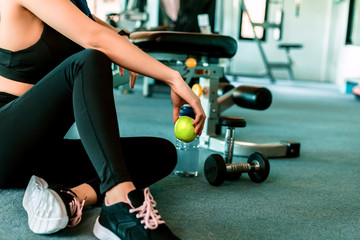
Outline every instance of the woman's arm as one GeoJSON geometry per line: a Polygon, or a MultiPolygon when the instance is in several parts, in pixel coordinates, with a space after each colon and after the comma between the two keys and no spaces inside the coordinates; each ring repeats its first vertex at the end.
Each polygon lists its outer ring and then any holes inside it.
{"type": "MultiPolygon", "coordinates": [[[[119,30],[106,22],[100,19],[94,15],[92,15],[92,16],[96,22],[97,23],[117,33],[118,35],[119,30]]],[[[131,71],[129,71],[130,79],[129,84],[130,88],[133,88],[135,84],[136,80],[138,76],[138,74],[131,71]]],[[[119,67],[119,72],[120,76],[123,76],[124,74],[124,68],[120,66],[119,67]]],[[[121,36],[127,39],[128,41],[128,36],[121,36]]]]}
{"type": "MultiPolygon", "coordinates": [[[[194,122],[196,125],[195,132],[200,134],[204,124],[205,118],[205,114],[201,106],[199,98],[193,92],[178,73],[150,56],[128,41],[125,37],[119,36],[116,32],[93,21],[84,14],[74,5],[68,0],[14,0],[21,6],[27,9],[44,22],[62,34],[85,48],[92,48],[103,52],[116,64],[129,70],[161,81],[165,83],[171,87],[173,93],[172,98],[174,106],[174,113],[180,107],[179,104],[186,102],[190,104],[196,114],[196,118],[194,122]]],[[[178,116],[178,112],[174,114],[174,122],[178,116]]]]}
{"type": "Polygon", "coordinates": [[[172,79],[177,78],[176,73],[148,55],[131,43],[125,38],[120,36],[115,32],[93,21],[84,14],[74,5],[68,0],[30,0],[16,0],[20,4],[34,14],[44,22],[62,34],[85,48],[90,48],[99,50],[103,52],[115,63],[125,68],[153,78],[161,80],[172,86],[172,79]]]}

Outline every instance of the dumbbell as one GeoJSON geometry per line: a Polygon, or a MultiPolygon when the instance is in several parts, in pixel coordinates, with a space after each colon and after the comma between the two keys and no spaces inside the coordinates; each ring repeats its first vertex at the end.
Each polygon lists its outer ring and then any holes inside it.
{"type": "Polygon", "coordinates": [[[268,160],[265,156],[258,152],[253,152],[248,158],[247,163],[226,164],[222,156],[218,154],[213,154],[208,157],[205,162],[204,169],[205,176],[207,180],[210,184],[215,186],[219,186],[226,180],[235,180],[241,176],[241,174],[247,172],[250,178],[253,182],[260,183],[266,180],[269,174],[270,170],[270,165],[268,160]]]}
{"type": "Polygon", "coordinates": [[[204,169],[205,176],[209,183],[215,186],[219,186],[226,180],[235,180],[239,178],[243,172],[248,172],[249,176],[251,180],[258,183],[262,182],[266,180],[269,174],[270,169],[270,165],[268,160],[263,154],[256,152],[250,155],[247,163],[242,163],[232,164],[232,158],[233,156],[235,137],[234,138],[235,128],[240,127],[245,127],[246,123],[245,119],[241,117],[225,116],[219,116],[218,121],[220,126],[226,126],[227,128],[225,137],[224,158],[218,154],[213,154],[208,157],[205,162],[204,169]]]}

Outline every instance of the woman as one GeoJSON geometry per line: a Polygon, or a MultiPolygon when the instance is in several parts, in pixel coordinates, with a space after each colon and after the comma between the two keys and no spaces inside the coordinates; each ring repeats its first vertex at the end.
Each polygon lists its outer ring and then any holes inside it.
{"type": "Polygon", "coordinates": [[[176,152],[173,145],[167,140],[156,138],[120,138],[112,92],[112,80],[111,61],[119,66],[122,74],[125,68],[130,71],[130,87],[134,86],[138,73],[162,81],[170,86],[173,105],[173,121],[178,119],[180,106],[186,103],[190,104],[197,116],[194,121],[195,133],[200,135],[205,121],[205,115],[198,98],[183,80],[179,73],[165,66],[148,55],[129,42],[125,32],[113,28],[91,14],[85,0],[11,0],[0,0],[0,184],[0,188],[25,187],[30,177],[23,200],[23,205],[28,214],[29,228],[36,233],[49,234],[79,223],[83,206],[102,203],[102,209],[94,227],[94,234],[100,239],[178,239],[166,226],[155,208],[156,204],[147,187],[166,176],[172,171],[176,163],[176,152]],[[63,140],[64,135],[75,120],[81,140],[63,140]],[[70,189],[62,186],[50,184],[43,179],[48,181],[77,186],[70,189]]]}

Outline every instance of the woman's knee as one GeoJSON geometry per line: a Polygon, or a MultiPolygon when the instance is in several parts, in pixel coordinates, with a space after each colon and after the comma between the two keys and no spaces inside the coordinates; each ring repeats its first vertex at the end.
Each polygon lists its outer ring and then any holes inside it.
{"type": "Polygon", "coordinates": [[[76,76],[74,80],[78,78],[83,80],[81,82],[96,86],[98,86],[101,82],[102,84],[107,83],[106,86],[110,85],[112,86],[113,77],[112,76],[111,62],[109,58],[102,52],[98,50],[92,49],[85,49],[76,55],[73,63],[76,63],[72,67],[73,74],[76,76]],[[101,79],[101,81],[98,80],[101,79]]]}
{"type": "Polygon", "coordinates": [[[79,53],[77,60],[79,61],[81,68],[85,71],[96,75],[97,73],[104,74],[109,74],[109,72],[113,72],[111,70],[111,62],[109,58],[102,52],[98,50],[92,49],[85,49],[79,53]]]}
{"type": "Polygon", "coordinates": [[[102,52],[98,50],[94,49],[86,49],[81,52],[80,53],[86,61],[87,63],[96,64],[105,64],[107,65],[111,63],[110,59],[102,52]]]}
{"type": "Polygon", "coordinates": [[[159,144],[160,147],[161,145],[161,151],[163,160],[162,162],[164,171],[166,169],[167,174],[171,173],[174,169],[177,163],[177,154],[176,149],[173,143],[170,141],[166,139],[160,138],[158,138],[159,144]]]}
{"type": "Polygon", "coordinates": [[[176,149],[173,143],[165,138],[153,137],[131,137],[127,138],[121,138],[121,144],[123,151],[125,161],[129,168],[134,169],[138,169],[138,165],[142,165],[154,170],[158,173],[159,172],[164,172],[165,175],[173,171],[177,163],[177,156],[176,149]]]}

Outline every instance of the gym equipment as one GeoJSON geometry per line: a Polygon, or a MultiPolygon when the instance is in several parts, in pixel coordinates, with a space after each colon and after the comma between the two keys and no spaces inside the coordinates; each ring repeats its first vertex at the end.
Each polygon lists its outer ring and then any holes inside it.
{"type": "Polygon", "coordinates": [[[234,86],[229,83],[224,83],[220,82],[218,85],[217,96],[220,97],[222,96],[229,91],[235,88],[234,86]]]}
{"type": "Polygon", "coordinates": [[[222,116],[218,118],[222,126],[227,126],[227,130],[225,140],[225,144],[224,159],[218,154],[213,154],[206,159],[204,167],[205,176],[209,183],[215,186],[219,186],[226,180],[235,180],[239,178],[243,172],[248,172],[249,176],[251,180],[258,183],[262,182],[266,180],[269,174],[270,166],[269,162],[265,156],[258,152],[252,153],[248,159],[248,163],[233,164],[232,161],[234,146],[234,132],[235,128],[240,127],[245,127],[246,125],[244,118],[238,117],[232,117],[222,116]]]}
{"type": "Polygon", "coordinates": [[[193,92],[199,97],[203,94],[203,92],[202,87],[198,84],[194,84],[192,87],[193,92]]]}
{"type": "Polygon", "coordinates": [[[241,107],[253,109],[258,110],[266,110],[271,105],[272,101],[272,97],[271,92],[267,89],[262,87],[246,86],[239,86],[232,94],[232,96],[234,103],[241,107]]]}
{"type": "Polygon", "coordinates": [[[185,64],[188,68],[192,68],[196,67],[197,63],[196,59],[194,58],[190,58],[192,57],[188,58],[185,62],[185,64]]]}
{"type": "Polygon", "coordinates": [[[301,0],[295,0],[295,6],[296,12],[295,16],[298,17],[299,17],[300,13],[301,0]]]}
{"type": "MultiPolygon", "coordinates": [[[[294,62],[290,55],[290,49],[300,49],[304,46],[301,44],[287,43],[279,44],[278,47],[280,49],[284,49],[286,56],[286,61],[282,62],[273,62],[269,61],[264,50],[262,45],[263,43],[261,39],[257,36],[256,32],[256,28],[261,27],[265,30],[266,29],[273,29],[274,33],[274,38],[277,40],[281,40],[282,35],[283,21],[283,8],[284,3],[283,0],[277,1],[269,2],[269,4],[276,4],[281,5],[276,12],[275,21],[271,22],[257,23],[253,21],[250,15],[246,6],[245,0],[241,0],[240,7],[241,10],[247,18],[246,20],[250,22],[250,26],[252,30],[253,34],[253,38],[258,48],[265,67],[264,72],[259,74],[248,74],[242,73],[238,74],[234,74],[234,77],[240,76],[251,77],[255,77],[259,78],[268,77],[273,84],[276,80],[271,70],[278,69],[284,69],[288,71],[289,76],[290,80],[294,80],[294,74],[292,68],[294,62]]],[[[296,3],[296,7],[301,5],[296,3]]]]}
{"type": "Polygon", "coordinates": [[[247,163],[241,163],[233,164],[232,162],[234,149],[235,135],[235,128],[240,127],[246,127],[246,121],[242,117],[220,116],[219,119],[219,125],[227,127],[225,138],[224,158],[218,154],[213,154],[208,157],[205,162],[204,169],[205,176],[207,180],[211,185],[218,186],[222,184],[226,180],[235,180],[239,178],[243,172],[248,172],[250,178],[253,182],[260,183],[266,180],[269,174],[270,168],[270,164],[268,160],[264,155],[259,152],[255,152],[249,155],[247,163]]]}
{"type": "Polygon", "coordinates": [[[289,76],[291,80],[293,80],[295,79],[292,67],[294,64],[294,62],[290,54],[290,50],[293,49],[299,49],[303,48],[303,45],[301,44],[285,43],[281,43],[283,44],[279,44],[278,47],[280,49],[284,49],[286,54],[287,62],[277,62],[279,63],[273,62],[269,63],[269,65],[270,69],[283,68],[288,70],[289,76]]]}
{"type": "MultiPolygon", "coordinates": [[[[233,57],[237,50],[237,43],[235,39],[231,37],[218,34],[208,34],[168,31],[139,31],[131,33],[130,40],[141,49],[146,52],[172,69],[177,70],[188,84],[194,78],[199,78],[199,84],[202,88],[201,103],[207,117],[200,139],[200,147],[223,153],[224,141],[220,139],[218,123],[222,113],[231,106],[236,105],[257,110],[266,110],[271,104],[272,99],[271,92],[267,89],[262,87],[252,86],[240,86],[232,89],[219,97],[217,93],[220,79],[225,78],[224,68],[218,64],[212,64],[210,59],[229,58],[233,57]],[[195,67],[191,68],[187,67],[185,63],[189,57],[194,58],[197,63],[195,67]]],[[[234,141],[234,155],[243,156],[247,157],[254,152],[260,152],[269,157],[295,157],[299,156],[300,144],[290,141],[285,141],[261,144],[234,141]]],[[[156,81],[144,76],[143,89],[143,95],[148,97],[152,94],[151,83],[156,81]]]]}
{"type": "Polygon", "coordinates": [[[146,28],[146,24],[149,19],[149,14],[145,11],[147,4],[147,0],[132,0],[126,2],[125,6],[125,10],[119,13],[108,13],[106,16],[106,22],[115,27],[119,29],[125,29],[130,32],[137,30],[146,28]]]}
{"type": "Polygon", "coordinates": [[[249,156],[247,163],[225,164],[224,159],[218,154],[213,154],[208,157],[205,162],[204,169],[205,176],[207,180],[211,185],[216,186],[220,186],[226,180],[235,180],[241,176],[241,174],[247,172],[251,180],[256,183],[260,183],[266,180],[269,174],[270,170],[270,165],[268,159],[258,152],[255,152],[249,156]]]}

